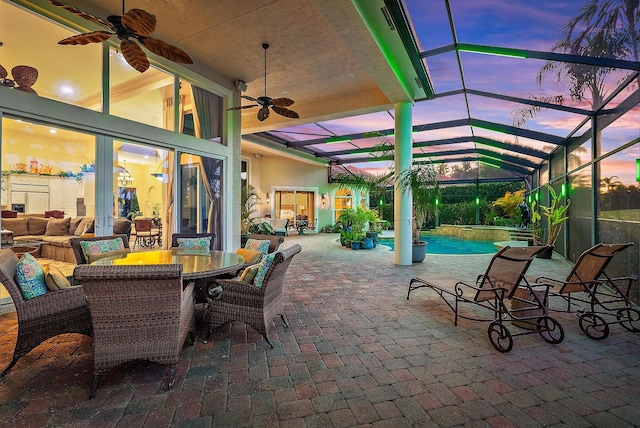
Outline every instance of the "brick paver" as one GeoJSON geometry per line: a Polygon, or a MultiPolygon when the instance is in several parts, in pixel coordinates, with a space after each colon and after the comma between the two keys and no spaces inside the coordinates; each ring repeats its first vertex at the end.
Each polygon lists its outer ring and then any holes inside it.
{"type": "MultiPolygon", "coordinates": [[[[104,374],[95,399],[87,399],[92,375],[92,339],[68,334],[49,340],[29,353],[0,382],[0,426],[57,426],[322,427],[399,427],[478,426],[501,427],[530,426],[637,426],[640,419],[640,336],[612,324],[610,337],[599,342],[582,335],[575,314],[553,313],[565,329],[565,339],[560,345],[547,344],[537,333],[514,337],[513,350],[505,355],[495,350],[487,339],[487,324],[462,320],[454,327],[452,314],[433,291],[417,290],[406,300],[408,282],[414,275],[452,286],[458,280],[472,283],[485,270],[491,255],[428,255],[424,263],[411,266],[394,266],[392,253],[384,249],[353,251],[340,247],[334,234],[287,236],[284,246],[299,242],[303,248],[288,269],[284,305],[291,327],[286,330],[278,318],[268,332],[275,349],[271,349],[258,333],[237,322],[214,331],[208,343],[184,348],[173,389],[167,392],[161,385],[167,374],[164,367],[151,363],[129,363],[104,374]]],[[[15,313],[0,315],[0,368],[10,361],[17,333],[15,313]]],[[[528,276],[565,277],[571,266],[564,261],[535,259],[528,276]]],[[[507,324],[513,333],[522,331],[507,324]]]]}

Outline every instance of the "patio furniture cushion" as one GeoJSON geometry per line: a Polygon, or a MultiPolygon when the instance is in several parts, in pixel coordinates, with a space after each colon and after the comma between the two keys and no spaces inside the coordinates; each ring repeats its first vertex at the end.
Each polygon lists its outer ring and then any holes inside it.
{"type": "Polygon", "coordinates": [[[259,270],[261,265],[260,264],[256,264],[248,267],[244,269],[239,279],[249,284],[252,284],[255,278],[255,277],[259,270]]]}
{"type": "Polygon", "coordinates": [[[89,264],[90,264],[98,260],[106,258],[113,257],[123,256],[129,253],[130,253],[130,249],[123,249],[111,251],[108,251],[103,253],[91,254],[87,257],[89,264]]]}
{"type": "Polygon", "coordinates": [[[46,270],[44,279],[47,287],[50,291],[55,291],[72,287],[69,281],[67,278],[58,267],[53,265],[49,265],[46,270]]]}
{"type": "Polygon", "coordinates": [[[87,261],[91,255],[106,253],[113,251],[121,250],[125,249],[125,247],[122,238],[117,237],[119,238],[90,241],[81,241],[80,244],[81,247],[87,261]]]}
{"type": "MultiPolygon", "coordinates": [[[[261,252],[264,255],[268,254],[269,248],[271,241],[267,240],[257,240],[249,238],[243,248],[261,252]]],[[[260,261],[261,259],[257,260],[260,261]]]]}
{"type": "Polygon", "coordinates": [[[69,231],[71,217],[68,217],[64,219],[59,219],[52,217],[50,217],[47,224],[45,234],[51,236],[61,236],[68,235],[69,231]]]}
{"type": "Polygon", "coordinates": [[[44,278],[44,272],[41,266],[35,258],[31,254],[25,253],[17,264],[16,266],[15,279],[23,295],[25,300],[27,300],[47,293],[47,289],[44,278]]]}
{"type": "Polygon", "coordinates": [[[28,217],[27,220],[27,227],[30,235],[43,235],[45,234],[49,219],[38,217],[28,217]]]}
{"type": "Polygon", "coordinates": [[[257,272],[253,282],[255,286],[259,288],[262,287],[263,282],[265,279],[267,272],[273,261],[276,253],[271,253],[266,256],[261,262],[259,266],[258,272],[257,272]]]}
{"type": "Polygon", "coordinates": [[[245,264],[250,264],[259,263],[263,256],[263,252],[244,248],[240,248],[235,252],[242,256],[245,260],[245,264]]]}
{"type": "Polygon", "coordinates": [[[209,249],[211,245],[211,237],[193,237],[191,238],[181,237],[177,239],[177,243],[180,248],[199,249],[209,249]]]}
{"type": "Polygon", "coordinates": [[[13,232],[13,236],[20,236],[29,235],[27,224],[27,218],[3,218],[2,221],[2,227],[13,232]]]}

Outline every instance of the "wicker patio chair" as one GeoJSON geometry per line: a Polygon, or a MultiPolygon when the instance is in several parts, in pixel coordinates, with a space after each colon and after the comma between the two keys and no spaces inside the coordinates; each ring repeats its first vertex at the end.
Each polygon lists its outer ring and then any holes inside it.
{"type": "Polygon", "coordinates": [[[505,246],[493,257],[485,273],[478,276],[475,286],[457,281],[453,290],[439,286],[419,278],[411,279],[407,295],[408,300],[412,291],[421,288],[433,289],[455,313],[454,325],[458,325],[458,317],[474,321],[490,322],[488,329],[489,340],[495,348],[501,352],[508,352],[512,349],[514,336],[537,333],[547,342],[555,344],[562,342],[565,333],[559,322],[548,315],[547,297],[549,285],[539,284],[535,289],[526,281],[525,274],[536,255],[545,250],[547,246],[515,247],[505,246]],[[472,311],[463,311],[461,303],[471,303],[474,307],[491,311],[491,317],[481,317],[472,311]],[[512,334],[504,323],[509,322],[524,328],[523,332],[512,334]],[[474,295],[470,298],[464,294],[468,289],[474,295]]]}
{"type": "Polygon", "coordinates": [[[209,250],[213,250],[215,245],[216,233],[173,233],[171,239],[171,248],[178,248],[179,246],[178,242],[178,238],[204,238],[211,237],[209,250]]]}
{"type": "Polygon", "coordinates": [[[102,241],[111,240],[118,237],[122,239],[123,243],[125,249],[130,249],[129,240],[125,234],[121,235],[106,236],[88,237],[79,237],[70,239],[70,245],[73,250],[76,260],[77,265],[90,264],[86,257],[80,243],[85,242],[102,241]]]}
{"type": "Polygon", "coordinates": [[[154,227],[152,218],[144,218],[142,219],[134,219],[135,234],[135,238],[133,248],[135,249],[136,245],[143,247],[152,247],[155,245],[156,241],[160,239],[160,230],[154,227]]]}
{"type": "Polygon", "coordinates": [[[276,315],[280,315],[285,325],[289,325],[283,310],[283,290],[285,275],[293,256],[301,251],[301,247],[298,243],[276,253],[273,262],[268,269],[261,287],[259,288],[252,284],[246,283],[238,279],[220,279],[216,281],[223,288],[218,300],[210,300],[210,318],[209,331],[205,343],[213,329],[226,323],[234,321],[240,321],[246,323],[263,336],[268,344],[274,348],[267,335],[267,330],[271,325],[276,315]]]}
{"type": "Polygon", "coordinates": [[[580,312],[579,319],[579,325],[584,334],[593,339],[598,340],[605,339],[610,334],[609,324],[621,324],[627,331],[640,332],[640,312],[628,297],[633,283],[638,280],[637,276],[611,278],[605,270],[614,257],[621,252],[634,244],[630,242],[618,244],[606,244],[600,243],[588,249],[581,254],[565,280],[558,280],[546,277],[538,277],[534,283],[543,283],[551,286],[550,295],[562,297],[567,303],[566,312],[580,312]],[[572,310],[572,305],[577,302],[578,309],[572,310]]]}
{"type": "MultiPolygon", "coordinates": [[[[284,241],[284,237],[277,235],[271,235],[257,234],[253,233],[250,235],[250,239],[257,240],[269,240],[270,242],[268,250],[268,254],[276,252],[284,241]]],[[[256,263],[245,263],[239,271],[240,272],[247,267],[256,263]]]]}
{"type": "Polygon", "coordinates": [[[50,291],[42,295],[26,300],[14,279],[18,258],[11,249],[1,249],[0,254],[0,281],[9,293],[13,301],[16,310],[18,321],[18,333],[12,361],[3,371],[0,376],[4,376],[17,362],[20,358],[44,341],[61,334],[70,333],[78,333],[92,337],[92,325],[89,310],[82,287],[77,286],[56,291],[50,291]]]}
{"type": "Polygon", "coordinates": [[[136,360],[146,360],[169,365],[170,373],[167,385],[171,389],[175,380],[176,367],[188,332],[194,342],[195,316],[193,294],[193,283],[189,283],[183,290],[182,265],[170,264],[168,265],[139,265],[105,266],[81,265],[74,270],[74,280],[83,286],[85,290],[94,328],[94,378],[91,388],[90,397],[94,397],[101,374],[123,363],[136,360]]]}

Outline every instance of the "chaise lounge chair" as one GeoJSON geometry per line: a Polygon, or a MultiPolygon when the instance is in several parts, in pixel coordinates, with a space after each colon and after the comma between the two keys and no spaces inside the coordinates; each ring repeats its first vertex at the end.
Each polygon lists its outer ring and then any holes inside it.
{"type": "Polygon", "coordinates": [[[550,296],[560,296],[567,301],[567,312],[572,312],[572,303],[577,302],[586,304],[587,308],[580,307],[575,311],[580,312],[579,319],[579,325],[582,331],[589,337],[596,340],[606,339],[610,332],[609,325],[614,324],[620,324],[626,329],[633,332],[640,332],[640,311],[630,302],[629,295],[633,282],[639,279],[635,276],[612,278],[604,271],[615,255],[632,246],[631,242],[620,244],[597,244],[582,253],[565,280],[558,280],[546,277],[540,277],[535,280],[535,284],[546,284],[550,286],[550,296]],[[574,293],[578,293],[577,297],[573,297],[574,293]]]}
{"type": "Polygon", "coordinates": [[[485,273],[478,276],[475,286],[458,281],[452,291],[419,278],[411,279],[407,295],[408,300],[412,291],[421,288],[428,288],[434,290],[454,312],[454,325],[458,325],[458,318],[479,321],[490,322],[488,329],[489,340],[499,352],[508,352],[512,349],[514,336],[537,333],[547,342],[555,344],[562,342],[565,334],[560,323],[548,315],[547,298],[549,286],[545,284],[539,284],[534,288],[527,281],[524,276],[533,259],[548,247],[512,247],[506,246],[493,257],[485,273]],[[460,303],[469,303],[491,312],[492,317],[480,317],[474,312],[463,312],[460,303]],[[511,322],[517,326],[522,327],[524,331],[512,334],[504,323],[511,322]],[[474,293],[472,298],[465,295],[466,290],[474,293]]]}

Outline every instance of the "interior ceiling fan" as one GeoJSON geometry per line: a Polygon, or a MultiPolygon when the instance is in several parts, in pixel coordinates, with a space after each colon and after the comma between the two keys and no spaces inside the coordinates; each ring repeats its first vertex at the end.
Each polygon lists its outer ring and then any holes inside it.
{"type": "Polygon", "coordinates": [[[83,45],[103,42],[116,35],[121,41],[120,48],[125,59],[133,68],[142,73],[148,69],[150,65],[147,57],[143,50],[134,40],[135,39],[150,51],[171,61],[178,63],[192,64],[193,60],[187,53],[176,47],[165,42],[148,36],[156,29],[156,16],[140,9],[132,9],[125,13],[125,4],[123,0],[123,16],[113,15],[108,16],[106,21],[91,15],[79,9],[56,0],[49,0],[50,3],[90,21],[106,27],[109,31],[95,31],[72,36],[59,41],[58,43],[64,45],[83,45]]]}
{"type": "Polygon", "coordinates": [[[267,49],[269,48],[269,44],[263,43],[262,46],[264,50],[264,94],[266,95],[256,98],[244,95],[242,95],[242,98],[255,102],[255,104],[230,108],[229,110],[237,110],[256,107],[261,107],[257,115],[258,121],[263,121],[268,118],[270,113],[269,108],[270,106],[274,112],[282,116],[292,118],[299,118],[298,112],[285,108],[294,104],[295,101],[289,98],[271,98],[267,96],[267,49]]]}
{"type": "Polygon", "coordinates": [[[36,91],[31,87],[36,81],[38,77],[38,71],[34,67],[23,65],[16,66],[12,68],[11,73],[13,79],[8,79],[8,73],[4,67],[0,64],[0,86],[14,89],[33,94],[38,95],[36,91]]]}

